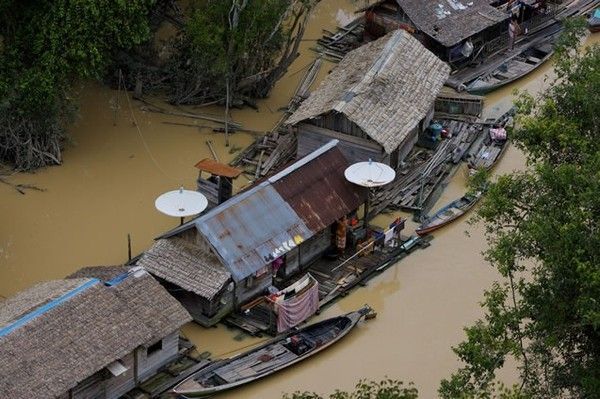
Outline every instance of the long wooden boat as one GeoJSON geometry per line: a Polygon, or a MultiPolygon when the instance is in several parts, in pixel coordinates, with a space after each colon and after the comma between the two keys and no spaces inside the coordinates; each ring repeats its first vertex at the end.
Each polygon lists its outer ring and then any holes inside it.
{"type": "Polygon", "coordinates": [[[552,55],[554,51],[554,46],[557,36],[555,35],[539,43],[526,48],[519,53],[509,58],[503,63],[491,71],[480,76],[476,79],[466,85],[466,91],[472,94],[484,94],[490,92],[515,81],[528,74],[546,62],[552,55]]]}
{"type": "Polygon", "coordinates": [[[598,8],[594,10],[592,14],[588,20],[588,29],[592,32],[600,32],[600,8],[598,8]]]}
{"type": "Polygon", "coordinates": [[[417,235],[422,236],[430,233],[452,222],[467,213],[478,201],[482,197],[482,192],[471,195],[466,195],[449,203],[424,221],[415,231],[417,235]]]}
{"type": "Polygon", "coordinates": [[[216,361],[192,375],[173,388],[172,393],[181,398],[187,398],[204,397],[246,384],[274,373],[290,366],[318,353],[327,348],[348,334],[362,318],[372,313],[372,309],[366,304],[364,307],[353,312],[321,321],[303,328],[273,339],[258,347],[230,358],[216,361]]]}

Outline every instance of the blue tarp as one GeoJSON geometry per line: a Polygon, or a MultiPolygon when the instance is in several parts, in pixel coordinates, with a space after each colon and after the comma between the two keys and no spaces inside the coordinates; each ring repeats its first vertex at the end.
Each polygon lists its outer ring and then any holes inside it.
{"type": "Polygon", "coordinates": [[[63,303],[92,286],[100,282],[100,280],[94,278],[75,288],[55,299],[54,299],[40,307],[26,314],[12,323],[0,329],[0,338],[12,332],[30,321],[63,303]]]}

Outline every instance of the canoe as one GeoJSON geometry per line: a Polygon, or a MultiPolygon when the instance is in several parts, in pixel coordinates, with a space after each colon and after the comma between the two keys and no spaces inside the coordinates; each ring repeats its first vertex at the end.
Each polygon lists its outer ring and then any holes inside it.
{"type": "Polygon", "coordinates": [[[362,318],[368,315],[373,310],[366,304],[363,308],[343,315],[324,320],[273,339],[266,343],[246,352],[241,353],[229,359],[217,360],[189,377],[173,388],[171,392],[181,398],[187,398],[204,397],[246,384],[274,373],[290,366],[318,353],[332,345],[348,334],[362,318]]]}
{"type": "Polygon", "coordinates": [[[600,8],[596,8],[588,20],[588,29],[592,32],[600,32],[600,8]]]}
{"type": "Polygon", "coordinates": [[[453,201],[442,208],[424,221],[415,231],[417,235],[422,236],[430,233],[446,225],[459,218],[469,211],[477,202],[481,197],[482,193],[480,192],[473,195],[465,195],[462,197],[453,201]]]}
{"type": "Polygon", "coordinates": [[[487,133],[484,133],[481,140],[476,140],[466,157],[468,169],[469,168],[471,174],[478,170],[490,170],[502,157],[508,147],[508,139],[500,142],[492,140],[489,134],[489,128],[486,128],[487,133]]]}
{"type": "Polygon", "coordinates": [[[554,51],[554,44],[557,36],[553,36],[546,40],[525,49],[521,52],[511,57],[496,68],[491,71],[480,76],[466,85],[466,91],[472,94],[485,94],[517,80],[533,71],[547,61],[552,55],[554,51]]]}

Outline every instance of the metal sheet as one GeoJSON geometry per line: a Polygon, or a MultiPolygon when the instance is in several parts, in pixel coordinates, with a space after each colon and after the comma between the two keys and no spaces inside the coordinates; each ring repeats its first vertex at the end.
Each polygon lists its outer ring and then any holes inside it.
{"type": "Polygon", "coordinates": [[[338,147],[334,147],[295,171],[273,183],[274,188],[300,217],[312,232],[316,233],[326,228],[343,216],[357,209],[366,199],[366,190],[347,181],[344,177],[344,170],[350,165],[338,147]]]}
{"type": "Polygon", "coordinates": [[[284,254],[312,235],[311,231],[268,182],[263,183],[236,196],[197,219],[196,227],[207,239],[221,258],[233,277],[235,281],[240,281],[258,271],[277,257],[284,254]]]}
{"type": "Polygon", "coordinates": [[[242,172],[241,170],[208,158],[205,158],[194,165],[198,169],[210,173],[214,175],[227,177],[231,178],[235,178],[239,176],[242,172]]]}

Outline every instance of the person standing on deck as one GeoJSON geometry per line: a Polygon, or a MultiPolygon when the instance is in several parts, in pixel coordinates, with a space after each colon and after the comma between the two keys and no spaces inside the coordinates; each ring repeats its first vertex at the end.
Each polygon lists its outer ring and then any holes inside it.
{"type": "Polygon", "coordinates": [[[342,257],[345,251],[346,247],[347,221],[346,216],[344,216],[339,220],[337,221],[336,232],[335,236],[336,242],[336,246],[338,258],[342,257]]]}
{"type": "Polygon", "coordinates": [[[508,29],[508,44],[507,51],[512,51],[514,47],[514,43],[516,35],[520,32],[520,27],[517,21],[517,16],[512,14],[508,29]]]}

